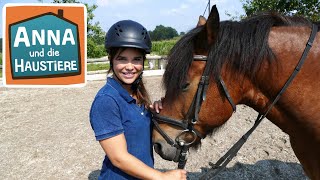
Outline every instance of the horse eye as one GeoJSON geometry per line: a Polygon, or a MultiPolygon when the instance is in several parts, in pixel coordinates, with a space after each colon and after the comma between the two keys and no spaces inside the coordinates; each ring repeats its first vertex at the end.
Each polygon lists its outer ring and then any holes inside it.
{"type": "Polygon", "coordinates": [[[187,91],[189,89],[190,83],[185,83],[182,87],[182,91],[187,91]]]}

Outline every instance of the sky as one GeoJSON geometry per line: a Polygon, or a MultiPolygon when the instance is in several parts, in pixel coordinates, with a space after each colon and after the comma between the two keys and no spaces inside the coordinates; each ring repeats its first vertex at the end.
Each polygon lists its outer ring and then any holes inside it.
{"type": "MultiPolygon", "coordinates": [[[[99,22],[102,29],[106,32],[115,22],[128,19],[136,21],[143,25],[148,30],[153,31],[157,25],[162,25],[167,27],[171,27],[177,30],[178,33],[183,32],[187,32],[196,26],[200,14],[208,18],[208,10],[204,13],[208,2],[208,0],[77,0],[90,5],[96,4],[99,7],[93,12],[95,16],[93,20],[95,22],[99,22]]],[[[234,16],[238,16],[244,14],[244,10],[242,8],[242,4],[240,0],[211,0],[211,6],[216,4],[220,16],[220,20],[227,20],[231,18],[225,14],[226,12],[234,16]]],[[[40,3],[36,0],[0,0],[1,11],[6,3],[40,3]]],[[[1,12],[0,37],[2,37],[3,23],[1,12]]],[[[51,3],[53,0],[43,0],[43,3],[51,3]]]]}

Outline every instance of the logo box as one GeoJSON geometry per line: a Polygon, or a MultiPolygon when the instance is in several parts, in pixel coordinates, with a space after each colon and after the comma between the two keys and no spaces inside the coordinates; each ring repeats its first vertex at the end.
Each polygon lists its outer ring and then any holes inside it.
{"type": "Polygon", "coordinates": [[[6,4],[3,9],[3,30],[4,34],[3,43],[3,78],[4,86],[11,87],[43,87],[84,86],[86,82],[86,46],[87,14],[85,5],[81,4],[51,4],[6,4]]]}

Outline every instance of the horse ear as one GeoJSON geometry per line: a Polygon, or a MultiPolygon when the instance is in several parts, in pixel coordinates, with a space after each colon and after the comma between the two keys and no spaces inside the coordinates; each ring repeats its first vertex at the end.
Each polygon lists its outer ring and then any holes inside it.
{"type": "Polygon", "coordinates": [[[196,28],[197,27],[204,25],[206,22],[207,21],[205,17],[200,15],[199,18],[196,28]]]}
{"type": "Polygon", "coordinates": [[[214,5],[211,10],[210,14],[206,23],[207,35],[208,39],[208,43],[209,45],[213,43],[216,40],[219,29],[220,21],[219,14],[216,5],[214,5]]]}

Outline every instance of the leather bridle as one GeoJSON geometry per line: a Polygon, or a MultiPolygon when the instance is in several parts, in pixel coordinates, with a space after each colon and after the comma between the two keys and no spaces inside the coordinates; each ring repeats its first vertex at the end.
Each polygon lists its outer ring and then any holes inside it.
{"type": "MultiPolygon", "coordinates": [[[[190,146],[195,142],[197,138],[203,139],[204,137],[199,131],[194,128],[194,125],[198,122],[199,118],[199,114],[202,103],[206,98],[206,94],[209,83],[209,79],[210,75],[209,66],[206,64],[204,71],[199,82],[197,91],[189,108],[188,112],[186,116],[186,120],[179,120],[157,114],[157,113],[153,114],[152,120],[157,131],[161,134],[168,144],[180,150],[181,150],[179,159],[179,163],[178,168],[183,169],[185,165],[187,152],[190,146]],[[157,121],[170,124],[179,127],[183,130],[174,140],[161,129],[157,121]],[[187,142],[181,138],[185,135],[192,135],[192,140],[187,142]]],[[[221,78],[219,78],[220,83],[230,104],[232,105],[233,111],[236,111],[236,106],[233,102],[229,93],[226,88],[225,84],[221,78]]],[[[194,55],[194,61],[207,61],[207,56],[201,55],[194,55]]]]}
{"type": "MultiPolygon", "coordinates": [[[[187,159],[187,152],[190,146],[195,142],[197,138],[203,139],[205,137],[193,127],[198,122],[199,118],[199,114],[202,103],[206,98],[206,92],[209,84],[210,70],[207,62],[199,83],[197,91],[186,115],[187,120],[179,120],[157,114],[153,114],[152,120],[157,131],[161,134],[168,144],[180,150],[180,154],[179,158],[178,167],[180,169],[184,169],[187,159]],[[174,140],[163,131],[160,127],[157,121],[170,124],[179,127],[183,130],[174,140]],[[194,136],[192,140],[187,142],[183,139],[179,138],[187,134],[194,136]]],[[[210,164],[214,172],[210,171],[200,178],[205,179],[212,177],[216,175],[226,167],[226,166],[232,159],[234,157],[251,134],[266,116],[279,99],[282,94],[283,94],[300,70],[306,58],[316,36],[318,30],[318,26],[312,23],[312,30],[309,38],[303,53],[297,65],[291,75],[286,82],[274,100],[269,105],[264,113],[259,113],[252,128],[235,143],[232,148],[214,164],[210,164]]],[[[226,87],[224,82],[220,76],[218,79],[219,83],[221,86],[227,99],[232,107],[233,111],[236,112],[236,106],[233,101],[226,87]]],[[[207,61],[207,56],[199,55],[194,55],[194,61],[207,61]]]]}

